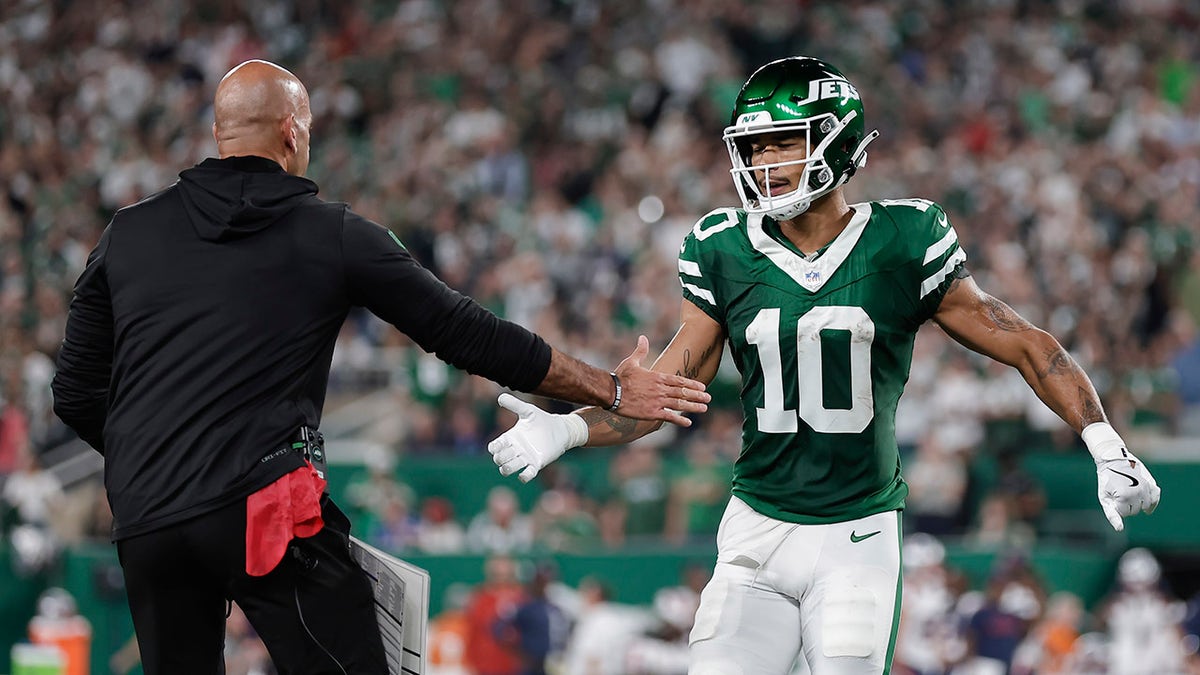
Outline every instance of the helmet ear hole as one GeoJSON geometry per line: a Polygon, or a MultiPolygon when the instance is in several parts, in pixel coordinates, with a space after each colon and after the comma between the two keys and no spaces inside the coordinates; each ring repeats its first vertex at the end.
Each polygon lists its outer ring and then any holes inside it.
{"type": "Polygon", "coordinates": [[[832,180],[832,172],[828,166],[822,168],[811,176],[809,180],[809,187],[812,189],[819,189],[824,185],[828,183],[832,180]]]}

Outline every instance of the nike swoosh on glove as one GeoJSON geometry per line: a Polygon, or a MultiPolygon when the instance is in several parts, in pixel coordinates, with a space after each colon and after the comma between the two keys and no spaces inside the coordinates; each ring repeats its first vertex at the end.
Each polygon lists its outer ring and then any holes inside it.
{"type": "Polygon", "coordinates": [[[1118,532],[1124,529],[1123,518],[1142,512],[1149,514],[1156,509],[1160,500],[1161,490],[1143,462],[1129,452],[1123,441],[1109,425],[1104,423],[1094,423],[1083,431],[1083,438],[1096,463],[1098,486],[1098,498],[1104,513],[1110,524],[1118,532]]]}
{"type": "Polygon", "coordinates": [[[497,400],[500,406],[518,415],[518,421],[511,429],[489,443],[488,450],[502,475],[508,476],[519,471],[518,478],[523,482],[529,482],[547,465],[559,458],[566,450],[583,445],[587,442],[589,434],[586,422],[577,414],[553,414],[504,392],[497,400]]]}

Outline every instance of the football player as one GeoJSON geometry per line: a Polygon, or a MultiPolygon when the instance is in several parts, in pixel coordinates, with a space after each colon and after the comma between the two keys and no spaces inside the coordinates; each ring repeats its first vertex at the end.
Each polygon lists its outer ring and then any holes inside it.
{"type": "MultiPolygon", "coordinates": [[[[1093,384],[1058,341],[979,288],[965,267],[966,255],[942,206],[921,198],[846,204],[842,187],[866,162],[866,148],[879,132],[867,132],[859,92],[836,68],[816,58],[792,57],[758,68],[741,89],[724,135],[742,208],[720,208],[702,217],[682,244],[678,264],[682,293],[680,329],[652,368],[711,382],[727,342],[742,378],[743,446],[733,471],[732,494],[718,533],[718,562],[702,597],[690,638],[691,675],[786,673],[801,653],[815,675],[879,674],[890,671],[901,598],[900,516],[907,490],[901,477],[894,414],[908,376],[917,327],[931,319],[966,347],[1018,369],[1039,397],[1082,436],[1097,465],[1100,506],[1114,529],[1122,530],[1124,517],[1155,509],[1161,493],[1152,476],[1108,423],[1093,384]]],[[[607,446],[628,442],[657,428],[657,424],[626,419],[596,407],[554,416],[506,394],[499,403],[519,416],[517,424],[488,446],[502,473],[526,481],[569,448],[582,445],[607,446]]]]}

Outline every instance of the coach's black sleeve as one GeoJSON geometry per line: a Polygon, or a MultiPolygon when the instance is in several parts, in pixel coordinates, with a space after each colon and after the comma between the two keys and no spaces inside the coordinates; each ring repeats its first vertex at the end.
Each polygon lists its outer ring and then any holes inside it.
{"type": "Polygon", "coordinates": [[[103,233],[98,244],[89,256],[86,268],[77,281],[68,314],[64,338],[57,359],[57,370],[52,383],[55,413],[85,441],[103,455],[103,431],[107,414],[113,355],[113,321],[110,296],[104,267],[110,239],[111,225],[103,233]]]}
{"type": "Polygon", "coordinates": [[[416,261],[389,230],[347,211],[343,223],[342,241],[345,272],[351,302],[367,308],[405,333],[424,349],[456,367],[519,391],[532,391],[541,383],[549,369],[552,350],[544,340],[517,324],[501,319],[469,298],[451,289],[416,261]]]}

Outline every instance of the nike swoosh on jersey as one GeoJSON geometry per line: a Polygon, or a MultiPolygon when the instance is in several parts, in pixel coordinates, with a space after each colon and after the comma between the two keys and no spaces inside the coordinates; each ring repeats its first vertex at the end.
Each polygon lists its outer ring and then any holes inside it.
{"type": "Polygon", "coordinates": [[[867,539],[871,537],[881,533],[881,529],[876,531],[859,536],[853,530],[850,534],[850,539],[852,543],[858,543],[867,539]]]}
{"type": "Polygon", "coordinates": [[[1135,487],[1139,485],[1139,480],[1131,475],[1110,468],[1109,470],[1128,479],[1131,487],[1135,487]]]}
{"type": "Polygon", "coordinates": [[[945,214],[941,214],[937,222],[942,227],[948,227],[948,220],[945,214]]]}

